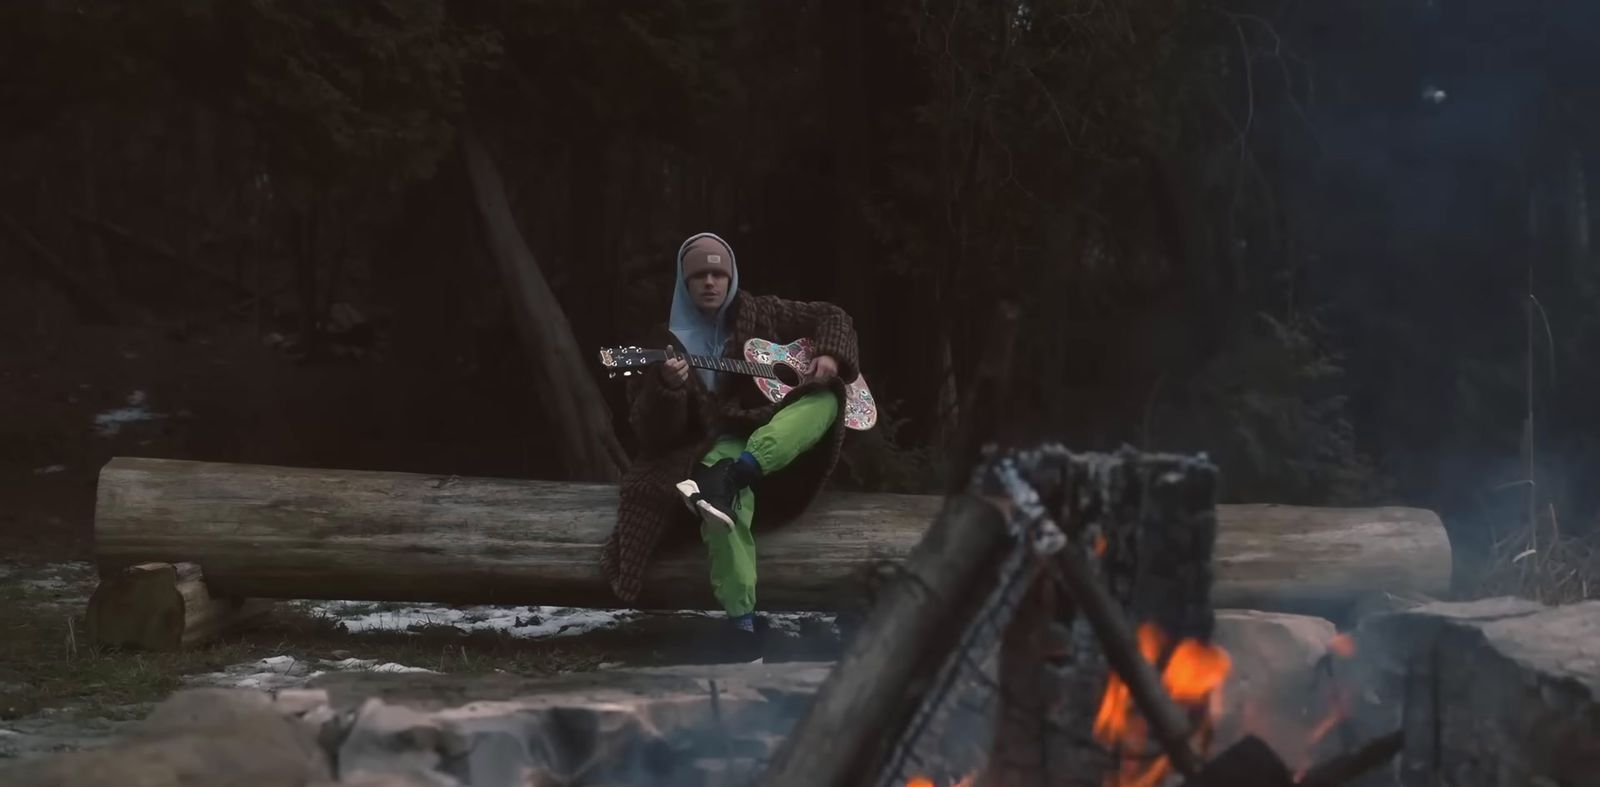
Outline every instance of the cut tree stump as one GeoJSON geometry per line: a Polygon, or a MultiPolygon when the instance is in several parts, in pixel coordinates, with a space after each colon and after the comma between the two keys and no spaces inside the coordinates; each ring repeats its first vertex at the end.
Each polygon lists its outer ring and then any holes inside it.
{"type": "MultiPolygon", "coordinates": [[[[144,562],[194,562],[203,565],[211,592],[235,597],[619,607],[599,567],[600,546],[615,523],[617,486],[608,485],[117,457],[100,473],[95,518],[96,560],[103,575],[144,562]]],[[[1217,606],[1319,614],[1331,618],[1372,591],[1439,596],[1448,591],[1451,561],[1448,537],[1435,513],[1413,508],[1334,509],[1260,505],[1219,505],[1212,602],[1217,606]]],[[[799,520],[780,528],[755,530],[761,562],[760,604],[764,610],[837,610],[858,602],[875,568],[904,561],[937,516],[945,498],[931,495],[865,494],[828,491],[799,520]]],[[[702,547],[691,531],[681,544],[661,550],[647,574],[638,607],[648,609],[714,609],[702,547]]]]}
{"type": "Polygon", "coordinates": [[[88,603],[87,623],[90,639],[100,645],[152,651],[171,651],[195,647],[257,620],[270,609],[270,602],[258,599],[217,598],[209,592],[199,565],[189,562],[171,563],[153,562],[133,565],[103,576],[88,603]]]}

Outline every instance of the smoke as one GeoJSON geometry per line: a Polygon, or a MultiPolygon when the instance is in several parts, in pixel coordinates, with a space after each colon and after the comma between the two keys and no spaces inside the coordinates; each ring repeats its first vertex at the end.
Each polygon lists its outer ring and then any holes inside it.
{"type": "MultiPolygon", "coordinates": [[[[1273,21],[1291,55],[1294,90],[1263,97],[1256,146],[1270,146],[1298,267],[1296,303],[1320,316],[1351,380],[1351,413],[1362,449],[1379,458],[1382,471],[1396,482],[1395,495],[1486,527],[1497,499],[1486,491],[1520,477],[1519,449],[1525,402],[1526,307],[1530,264],[1534,270],[1534,292],[1550,313],[1552,349],[1540,329],[1535,391],[1536,443],[1555,467],[1597,459],[1572,435],[1599,424],[1576,406],[1582,361],[1571,359],[1554,387],[1549,358],[1561,359],[1600,336],[1584,316],[1594,308],[1592,277],[1569,249],[1575,210],[1575,186],[1600,156],[1592,141],[1600,112],[1600,91],[1585,84],[1600,62],[1600,5],[1571,1],[1515,5],[1474,0],[1302,5],[1273,21]]],[[[1584,493],[1570,499],[1585,520],[1595,501],[1584,493]]],[[[1275,64],[1269,60],[1255,66],[1262,85],[1275,64]]]]}

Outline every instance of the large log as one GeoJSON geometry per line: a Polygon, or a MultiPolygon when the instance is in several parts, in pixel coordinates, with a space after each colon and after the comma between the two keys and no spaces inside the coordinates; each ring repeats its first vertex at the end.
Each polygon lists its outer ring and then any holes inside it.
{"type": "MultiPolygon", "coordinates": [[[[100,474],[95,520],[96,560],[103,576],[137,563],[190,561],[202,566],[210,592],[220,596],[618,607],[598,567],[599,547],[614,523],[617,495],[615,485],[425,475],[394,472],[318,469],[121,457],[109,461],[100,474]]],[[[1372,592],[1442,595],[1449,587],[1450,547],[1437,515],[1415,508],[1326,509],[1263,505],[1219,506],[1213,605],[1291,611],[1340,609],[1372,592]]],[[[944,497],[828,492],[797,522],[757,535],[761,559],[760,607],[769,610],[830,610],[861,596],[861,581],[884,561],[902,562],[936,518],[944,497]]],[[[687,543],[663,552],[651,568],[639,606],[658,609],[717,608],[708,588],[703,550],[692,534],[687,543]]]]}

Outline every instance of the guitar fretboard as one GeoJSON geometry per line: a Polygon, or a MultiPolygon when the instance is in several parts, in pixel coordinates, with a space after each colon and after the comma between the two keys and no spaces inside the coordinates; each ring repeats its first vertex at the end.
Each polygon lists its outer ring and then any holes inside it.
{"type": "Polygon", "coordinates": [[[757,377],[777,377],[773,364],[757,363],[742,359],[689,355],[687,359],[690,365],[694,367],[733,373],[757,377]]]}

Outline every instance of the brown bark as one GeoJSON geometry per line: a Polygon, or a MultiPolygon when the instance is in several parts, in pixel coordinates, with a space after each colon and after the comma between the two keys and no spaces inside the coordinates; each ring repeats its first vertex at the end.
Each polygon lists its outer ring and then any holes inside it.
{"type": "Polygon", "coordinates": [[[462,131],[463,156],[488,247],[506,285],[521,338],[533,364],[540,400],[545,406],[555,446],[565,460],[572,480],[617,480],[628,461],[615,434],[611,415],[586,363],[570,325],[517,226],[498,169],[485,146],[471,130],[462,131]]]}
{"type": "MultiPolygon", "coordinates": [[[[123,457],[112,460],[100,475],[95,522],[97,557],[102,573],[149,561],[200,563],[214,593],[244,597],[541,604],[604,607],[617,605],[599,568],[599,548],[616,521],[617,489],[614,485],[504,479],[437,477],[407,473],[293,468],[123,457]]],[[[1442,523],[1431,511],[1408,508],[1332,509],[1266,505],[1219,505],[1213,605],[1336,614],[1373,592],[1437,595],[1449,588],[1450,549],[1442,523]]],[[[939,513],[943,499],[938,496],[828,493],[795,523],[760,534],[761,606],[768,610],[836,610],[859,599],[866,577],[882,563],[905,560],[939,513]]],[[[706,581],[704,547],[694,542],[662,552],[646,576],[641,608],[717,608],[706,581]]]]}

